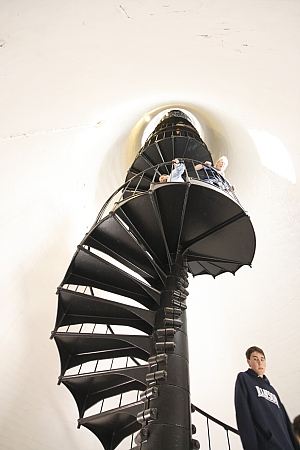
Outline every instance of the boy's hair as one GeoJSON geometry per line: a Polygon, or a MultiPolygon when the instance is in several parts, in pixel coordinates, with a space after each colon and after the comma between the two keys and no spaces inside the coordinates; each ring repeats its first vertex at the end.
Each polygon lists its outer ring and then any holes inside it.
{"type": "Polygon", "coordinates": [[[257,352],[261,354],[265,357],[264,351],[260,348],[256,346],[251,346],[253,347],[248,348],[245,354],[246,354],[246,355],[247,360],[249,360],[251,356],[251,355],[253,352],[257,352]]]}
{"type": "Polygon", "coordinates": [[[300,437],[300,415],[299,415],[295,417],[293,423],[293,429],[295,434],[299,437],[300,437]]]}

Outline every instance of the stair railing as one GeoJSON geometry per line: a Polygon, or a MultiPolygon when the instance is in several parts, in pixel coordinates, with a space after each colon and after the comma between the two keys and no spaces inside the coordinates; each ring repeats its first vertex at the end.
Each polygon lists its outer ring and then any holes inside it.
{"type": "MultiPolygon", "coordinates": [[[[116,190],[113,193],[104,204],[99,213],[94,224],[95,226],[101,220],[107,208],[121,191],[121,197],[113,203],[117,203],[124,200],[126,193],[127,197],[137,195],[145,192],[145,190],[140,187],[144,178],[149,184],[149,189],[153,183],[159,183],[159,176],[162,175],[160,168],[168,166],[172,169],[173,161],[166,161],[150,167],[132,177],[123,184],[116,190]],[[131,189],[130,185],[135,185],[131,189]]],[[[193,168],[194,176],[185,168],[185,175],[187,182],[191,179],[207,183],[209,182],[215,187],[228,194],[241,206],[241,205],[232,187],[228,181],[212,167],[208,166],[203,162],[194,160],[187,158],[180,158],[186,164],[190,163],[193,168]],[[210,181],[208,181],[209,177],[202,179],[195,167],[198,164],[202,164],[206,174],[208,168],[210,171],[210,181]]]]}
{"type": "Polygon", "coordinates": [[[141,150],[140,151],[140,155],[148,147],[155,142],[158,142],[164,139],[172,137],[178,138],[183,137],[188,137],[196,140],[202,143],[204,143],[203,141],[193,126],[186,123],[181,123],[175,122],[173,123],[168,123],[165,127],[161,125],[159,130],[156,129],[150,134],[141,150]]]}
{"type": "MultiPolygon", "coordinates": [[[[208,450],[212,450],[212,448],[210,422],[214,423],[224,429],[226,435],[226,439],[227,445],[228,450],[232,450],[230,438],[230,434],[239,436],[239,434],[238,430],[228,425],[212,416],[199,408],[193,404],[191,406],[192,413],[195,412],[199,413],[201,415],[206,418],[207,440],[207,445],[208,450]]],[[[202,445],[201,448],[203,448],[202,445]]],[[[199,435],[198,438],[199,440],[199,435]]]]}

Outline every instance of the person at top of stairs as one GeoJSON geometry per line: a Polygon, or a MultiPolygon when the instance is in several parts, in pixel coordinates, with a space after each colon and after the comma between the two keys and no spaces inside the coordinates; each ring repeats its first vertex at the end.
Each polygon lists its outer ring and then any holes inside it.
{"type": "Polygon", "coordinates": [[[164,174],[163,174],[159,177],[159,181],[162,182],[185,182],[185,181],[182,177],[183,172],[184,174],[185,168],[185,164],[177,158],[173,159],[175,160],[172,160],[174,167],[170,175],[164,174]]]}

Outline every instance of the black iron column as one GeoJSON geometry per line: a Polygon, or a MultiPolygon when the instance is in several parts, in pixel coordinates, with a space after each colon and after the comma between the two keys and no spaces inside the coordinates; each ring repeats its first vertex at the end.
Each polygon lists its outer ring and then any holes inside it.
{"type": "Polygon", "coordinates": [[[142,428],[135,440],[138,449],[146,450],[169,449],[188,450],[200,448],[198,441],[192,439],[191,411],[190,398],[189,371],[188,342],[186,317],[187,277],[187,267],[182,257],[178,255],[176,261],[172,264],[166,285],[166,289],[162,291],[160,307],[156,313],[155,329],[153,335],[153,348],[152,355],[149,359],[149,373],[146,377],[148,388],[140,395],[145,404],[144,410],[138,414],[137,420],[142,424],[142,428]]]}

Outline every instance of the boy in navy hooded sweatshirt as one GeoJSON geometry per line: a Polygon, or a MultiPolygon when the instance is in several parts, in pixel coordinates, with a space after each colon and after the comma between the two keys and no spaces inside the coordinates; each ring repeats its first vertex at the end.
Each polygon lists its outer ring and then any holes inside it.
{"type": "Polygon", "coordinates": [[[245,372],[239,373],[236,381],[235,390],[235,404],[237,424],[244,450],[299,450],[300,447],[293,432],[291,423],[277,393],[264,374],[266,369],[266,360],[263,350],[255,346],[249,348],[246,352],[247,363],[251,367],[245,372]]]}

